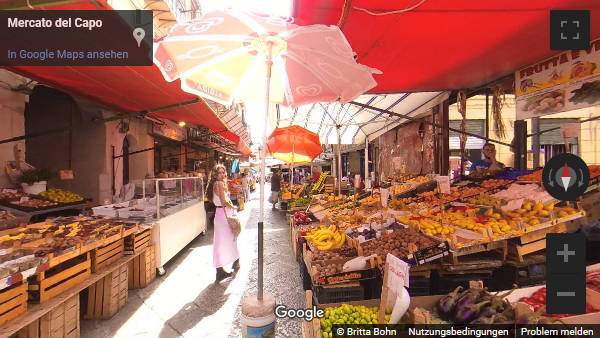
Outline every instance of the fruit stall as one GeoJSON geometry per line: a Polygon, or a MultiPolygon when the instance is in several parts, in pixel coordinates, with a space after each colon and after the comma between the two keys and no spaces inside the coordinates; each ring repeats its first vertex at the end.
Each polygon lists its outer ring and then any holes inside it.
{"type": "Polygon", "coordinates": [[[145,223],[130,219],[102,216],[69,216],[46,219],[42,222],[18,225],[0,230],[0,302],[4,310],[0,315],[0,336],[9,337],[16,335],[22,337],[79,336],[79,309],[83,310],[87,319],[109,318],[126,304],[128,289],[144,287],[155,277],[155,247],[153,243],[154,223],[145,223]]]}
{"type": "Polygon", "coordinates": [[[378,192],[349,196],[326,194],[311,194],[304,210],[290,215],[291,244],[301,268],[304,288],[311,291],[313,304],[366,301],[380,297],[384,266],[388,253],[410,264],[410,296],[420,296],[448,293],[458,286],[466,287],[470,280],[481,280],[492,290],[509,289],[514,283],[521,287],[544,282],[545,246],[545,234],[573,232],[599,221],[598,206],[600,199],[598,166],[590,166],[591,182],[587,192],[577,202],[559,202],[546,192],[538,179],[538,171],[509,171],[485,176],[465,177],[452,183],[447,192],[442,194],[436,177],[397,174],[378,192]],[[382,195],[388,198],[382,203],[382,195]]]}
{"type": "Polygon", "coordinates": [[[3,189],[0,193],[0,210],[8,211],[16,215],[26,216],[35,220],[42,220],[45,215],[53,215],[77,212],[83,209],[86,205],[84,198],[76,193],[60,189],[50,189],[37,194],[30,194],[12,189],[3,189]]]}

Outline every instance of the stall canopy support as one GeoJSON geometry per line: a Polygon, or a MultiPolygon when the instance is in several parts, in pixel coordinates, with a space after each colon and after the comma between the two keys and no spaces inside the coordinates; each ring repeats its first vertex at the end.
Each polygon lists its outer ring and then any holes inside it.
{"type": "Polygon", "coordinates": [[[475,134],[467,132],[462,132],[461,130],[442,125],[428,121],[422,118],[417,118],[406,115],[371,106],[355,101],[349,102],[354,105],[381,112],[386,113],[390,115],[399,117],[403,118],[412,122],[417,122],[432,125],[437,128],[440,128],[444,130],[457,132],[457,133],[466,135],[485,140],[485,141],[499,144],[507,146],[513,148],[512,144],[488,138],[475,134]]]}

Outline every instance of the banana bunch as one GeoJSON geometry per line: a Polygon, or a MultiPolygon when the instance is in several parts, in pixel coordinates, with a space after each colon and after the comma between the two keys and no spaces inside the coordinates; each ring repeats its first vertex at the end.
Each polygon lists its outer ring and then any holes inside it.
{"type": "Polygon", "coordinates": [[[332,249],[341,247],[344,243],[346,238],[345,232],[337,229],[335,225],[328,227],[321,225],[321,226],[312,230],[309,235],[305,236],[305,239],[313,242],[317,247],[317,249],[324,251],[332,249]]]}

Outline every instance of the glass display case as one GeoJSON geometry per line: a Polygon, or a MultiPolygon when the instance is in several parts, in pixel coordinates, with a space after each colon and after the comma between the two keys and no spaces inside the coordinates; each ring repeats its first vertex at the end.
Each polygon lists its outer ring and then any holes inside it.
{"type": "Polygon", "coordinates": [[[206,232],[206,214],[204,204],[204,180],[200,177],[181,177],[179,178],[166,178],[144,179],[142,186],[142,200],[147,201],[147,206],[152,205],[152,214],[155,219],[154,242],[156,249],[156,262],[160,274],[164,273],[163,266],[187,245],[199,235],[206,232]]]}
{"type": "Polygon", "coordinates": [[[158,219],[171,215],[199,202],[204,201],[204,180],[200,177],[182,177],[180,178],[162,178],[144,179],[142,183],[142,199],[149,202],[147,203],[152,206],[154,216],[158,219]]]}

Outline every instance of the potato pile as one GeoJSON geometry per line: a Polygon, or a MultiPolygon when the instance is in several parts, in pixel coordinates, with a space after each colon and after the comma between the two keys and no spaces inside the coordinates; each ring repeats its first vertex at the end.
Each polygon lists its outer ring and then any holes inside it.
{"type": "Polygon", "coordinates": [[[343,272],[343,265],[342,263],[336,264],[323,264],[319,262],[316,262],[312,264],[316,268],[317,272],[315,277],[320,278],[318,277],[323,277],[332,275],[334,274],[343,272]]]}
{"type": "Polygon", "coordinates": [[[325,260],[332,259],[343,259],[351,257],[355,257],[358,255],[356,248],[353,248],[346,246],[339,247],[341,248],[326,251],[318,250],[315,252],[313,252],[313,261],[325,260]]]}
{"type": "Polygon", "coordinates": [[[412,243],[419,249],[423,249],[438,244],[435,240],[425,236],[418,232],[411,229],[400,229],[386,236],[362,243],[363,253],[364,256],[368,256],[372,254],[376,254],[384,260],[388,253],[400,258],[405,257],[409,254],[409,247],[412,243]]]}

